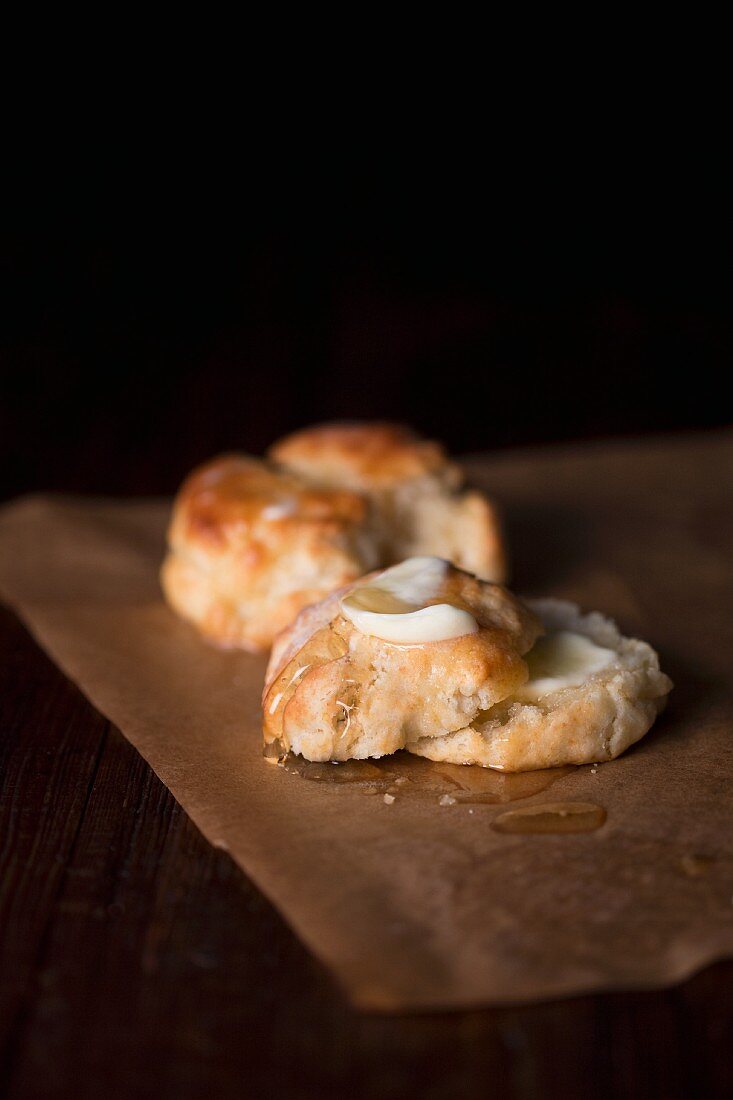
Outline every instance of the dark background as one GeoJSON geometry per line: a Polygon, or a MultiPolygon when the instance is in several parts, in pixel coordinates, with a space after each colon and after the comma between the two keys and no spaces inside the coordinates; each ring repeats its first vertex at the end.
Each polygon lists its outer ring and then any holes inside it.
{"type": "MultiPolygon", "coordinates": [[[[730,422],[727,377],[731,364],[729,180],[712,162],[729,128],[701,130],[707,110],[669,109],[668,88],[655,82],[660,100],[634,113],[643,133],[633,151],[614,101],[612,119],[574,126],[569,150],[560,143],[561,111],[547,124],[545,148],[518,126],[526,153],[521,165],[496,145],[495,124],[503,99],[469,137],[481,155],[469,164],[437,137],[424,156],[344,152],[335,132],[326,164],[311,141],[275,162],[252,143],[251,124],[266,87],[216,149],[161,150],[167,117],[145,155],[96,138],[71,144],[65,120],[52,144],[24,122],[28,143],[19,155],[3,140],[0,186],[19,173],[0,209],[0,498],[36,488],[119,493],[171,492],[192,464],[223,448],[262,449],[283,430],[336,415],[405,418],[458,451],[697,428],[730,422]]],[[[497,1088],[510,1097],[729,1097],[730,963],[718,964],[672,990],[611,994],[514,1009],[396,1019],[363,1018],[348,1011],[330,980],[226,855],[207,844],[132,748],[40,651],[10,612],[1,612],[0,711],[7,799],[9,942],[0,1030],[8,1038],[0,1075],[15,1096],[129,1095],[129,1079],[141,1095],[239,1095],[243,1084],[273,1095],[478,1096],[497,1088]]],[[[612,98],[626,75],[613,66],[612,98]]]]}
{"type": "Polygon", "coordinates": [[[83,163],[63,149],[36,159],[3,216],[0,351],[3,381],[0,408],[0,496],[36,489],[145,493],[171,492],[191,465],[222,449],[261,451],[279,434],[309,422],[338,417],[384,417],[405,420],[459,451],[704,427],[731,420],[722,392],[732,354],[728,217],[719,200],[724,182],[713,169],[683,177],[673,168],[602,156],[549,167],[541,158],[512,179],[492,167],[460,164],[438,176],[429,165],[383,160],[376,169],[368,156],[273,165],[255,158],[234,176],[223,165],[171,166],[92,147],[83,163]]]}

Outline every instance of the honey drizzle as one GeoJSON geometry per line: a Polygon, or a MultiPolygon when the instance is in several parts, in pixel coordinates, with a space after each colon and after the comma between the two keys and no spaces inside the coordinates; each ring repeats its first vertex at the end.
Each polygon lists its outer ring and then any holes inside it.
{"type": "Polygon", "coordinates": [[[606,820],[606,811],[596,804],[579,802],[575,803],[566,802],[535,805],[518,808],[501,813],[490,823],[494,830],[501,833],[526,834],[561,834],[590,832],[599,828],[606,820]]]}
{"type": "Polygon", "coordinates": [[[465,804],[503,804],[531,797],[545,790],[557,781],[575,771],[574,765],[519,773],[507,773],[472,765],[461,765],[433,762],[406,752],[399,752],[388,757],[376,760],[316,763],[290,753],[278,762],[288,772],[307,780],[328,784],[353,784],[368,794],[387,794],[397,796],[450,796],[442,805],[465,804]]]}

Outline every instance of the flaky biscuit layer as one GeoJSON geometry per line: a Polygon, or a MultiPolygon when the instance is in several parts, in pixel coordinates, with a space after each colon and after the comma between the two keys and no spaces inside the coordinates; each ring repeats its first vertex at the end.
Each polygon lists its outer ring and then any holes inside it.
{"type": "Polygon", "coordinates": [[[443,642],[399,647],[359,633],[340,613],[340,599],[352,586],[305,610],[277,641],[268,668],[263,704],[266,751],[273,755],[292,750],[312,760],[339,760],[382,756],[403,748],[435,761],[478,765],[512,772],[610,760],[646,734],[664,705],[673,684],[660,670],[657,654],[646,642],[623,637],[613,622],[596,613],[584,616],[575,604],[552,600],[531,600],[526,608],[505,590],[452,570],[443,597],[471,611],[480,625],[479,633],[443,642]],[[511,697],[527,679],[527,666],[523,658],[542,630],[572,631],[613,652],[609,666],[587,676],[583,683],[552,692],[531,705],[511,697]]]}
{"type": "Polygon", "coordinates": [[[404,425],[384,422],[323,424],[300,431],[275,443],[268,454],[280,466],[319,485],[356,491],[365,495],[371,504],[371,527],[378,544],[381,563],[387,565],[411,556],[432,555],[441,557],[485,579],[501,582],[506,578],[506,560],[500,519],[495,508],[481,492],[462,489],[464,477],[460,467],[449,459],[440,443],[422,439],[404,425]]]}
{"type": "Polygon", "coordinates": [[[645,735],[664,706],[673,682],[660,670],[658,656],[651,646],[643,641],[622,636],[614,623],[598,613],[584,614],[571,602],[548,599],[529,601],[529,606],[539,615],[547,632],[566,630],[585,636],[596,644],[616,652],[612,664],[591,675],[581,685],[562,688],[532,704],[506,699],[464,729],[433,738],[417,738],[407,744],[408,751],[442,762],[477,764],[505,771],[523,771],[572,764],[577,765],[612,760],[645,735]]]}

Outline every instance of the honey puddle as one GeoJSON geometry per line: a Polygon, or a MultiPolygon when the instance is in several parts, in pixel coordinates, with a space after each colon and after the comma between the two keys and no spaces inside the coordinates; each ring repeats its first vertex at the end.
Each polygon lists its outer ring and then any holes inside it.
{"type": "Polygon", "coordinates": [[[441,805],[486,803],[491,804],[507,803],[533,796],[545,790],[558,780],[577,770],[574,765],[521,773],[505,773],[477,766],[436,763],[406,752],[400,752],[380,760],[314,763],[290,753],[278,763],[288,772],[308,780],[329,784],[353,784],[369,795],[416,796],[428,794],[436,796],[441,805]]]}
{"type": "Polygon", "coordinates": [[[606,811],[601,807],[592,803],[575,802],[577,803],[549,803],[518,808],[499,814],[491,823],[492,828],[501,833],[527,834],[574,833],[590,832],[600,827],[606,820],[606,811]]]}

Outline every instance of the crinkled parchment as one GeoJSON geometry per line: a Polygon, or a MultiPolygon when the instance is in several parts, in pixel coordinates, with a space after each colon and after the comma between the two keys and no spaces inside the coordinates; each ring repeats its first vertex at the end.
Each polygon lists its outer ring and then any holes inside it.
{"type": "Polygon", "coordinates": [[[733,666],[733,524],[729,496],[733,435],[718,433],[685,440],[611,444],[474,459],[470,473],[505,505],[518,590],[567,597],[616,617],[622,628],[654,643],[676,685],[667,711],[649,736],[616,762],[578,770],[552,786],[551,800],[597,802],[607,810],[607,823],[594,833],[571,835],[500,835],[489,824],[503,806],[438,805],[437,798],[367,798],[359,787],[306,781],[262,760],[259,705],[264,659],[209,648],[163,605],[157,581],[168,506],[164,503],[33,497],[13,503],[0,512],[0,592],[59,666],[139,750],[211,843],[228,850],[361,1008],[406,1011],[531,1001],[586,991],[664,985],[733,950],[733,705],[730,685],[733,666]]]}

